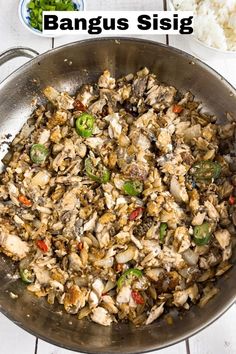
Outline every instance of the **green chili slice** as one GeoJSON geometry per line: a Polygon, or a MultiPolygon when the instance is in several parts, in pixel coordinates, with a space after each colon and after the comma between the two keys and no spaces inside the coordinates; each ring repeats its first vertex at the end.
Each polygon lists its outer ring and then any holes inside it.
{"type": "Polygon", "coordinates": [[[20,268],[20,274],[21,278],[24,283],[29,284],[33,283],[33,282],[35,278],[35,276],[33,272],[27,269],[20,268]]]}
{"type": "Polygon", "coordinates": [[[125,193],[131,196],[137,196],[141,194],[143,190],[143,183],[137,180],[133,181],[126,181],[123,186],[123,189],[125,193]]]}
{"type": "Polygon", "coordinates": [[[130,284],[132,282],[133,278],[140,278],[143,274],[141,270],[134,268],[130,268],[122,274],[120,278],[118,279],[117,283],[117,287],[120,288],[125,284],[130,284]]]}
{"type": "Polygon", "coordinates": [[[86,173],[91,179],[100,183],[103,184],[107,183],[110,179],[110,172],[103,164],[99,164],[99,165],[95,167],[90,157],[85,160],[85,167],[86,173]]]}
{"type": "Polygon", "coordinates": [[[27,6],[29,10],[30,23],[32,27],[41,31],[42,31],[42,12],[45,11],[77,11],[77,7],[73,2],[72,0],[32,0],[28,2],[27,6]]]}
{"type": "Polygon", "coordinates": [[[43,145],[41,144],[33,144],[30,150],[30,157],[33,162],[37,164],[43,163],[46,159],[49,153],[48,149],[43,145]]]}
{"type": "Polygon", "coordinates": [[[205,245],[210,241],[211,235],[210,224],[206,222],[201,225],[198,225],[194,227],[194,235],[193,239],[196,245],[200,246],[205,245]]]}
{"type": "Polygon", "coordinates": [[[91,136],[93,134],[94,122],[95,120],[93,116],[87,113],[82,113],[81,115],[77,117],[75,124],[75,127],[77,134],[81,136],[86,138],[91,136]]]}
{"type": "Polygon", "coordinates": [[[167,223],[163,222],[162,224],[161,222],[160,229],[160,236],[159,238],[161,243],[164,243],[165,237],[167,233],[167,229],[168,227],[167,223]]]}
{"type": "Polygon", "coordinates": [[[208,161],[202,161],[196,162],[192,167],[190,171],[191,175],[192,174],[195,181],[198,182],[208,183],[212,181],[212,179],[216,179],[220,176],[221,172],[221,166],[218,162],[208,161]]]}

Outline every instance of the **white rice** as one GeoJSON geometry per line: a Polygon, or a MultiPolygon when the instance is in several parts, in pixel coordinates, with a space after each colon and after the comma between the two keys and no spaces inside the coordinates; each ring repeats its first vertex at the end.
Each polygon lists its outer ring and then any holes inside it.
{"type": "Polygon", "coordinates": [[[236,51],[236,0],[173,0],[173,4],[176,10],[185,11],[194,11],[195,15],[194,28],[194,35],[200,40],[209,46],[223,50],[236,51]]]}

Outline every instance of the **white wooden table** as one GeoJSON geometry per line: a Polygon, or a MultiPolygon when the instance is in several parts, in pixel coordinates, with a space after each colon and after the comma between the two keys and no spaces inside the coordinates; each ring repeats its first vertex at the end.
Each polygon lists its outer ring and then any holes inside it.
{"type": "MultiPolygon", "coordinates": [[[[235,333],[236,323],[236,305],[233,305],[230,310],[212,325],[200,333],[186,341],[166,349],[158,351],[158,354],[236,354],[236,337],[235,333]]],[[[22,45],[30,47],[41,53],[55,47],[69,42],[83,39],[86,36],[66,36],[61,38],[51,39],[40,38],[26,31],[20,23],[17,14],[17,0],[0,0],[0,52],[5,50],[10,47],[22,45]]],[[[0,354],[72,354],[73,352],[56,347],[40,340],[22,330],[18,327],[10,322],[7,318],[0,314],[0,354]]],[[[165,0],[86,0],[88,10],[164,10],[165,0]]],[[[216,59],[212,59],[207,63],[216,69],[232,83],[236,88],[236,60],[224,61],[220,61],[216,59]]],[[[189,50],[183,40],[178,36],[168,38],[164,36],[150,36],[147,38],[172,45],[187,51],[189,50]]],[[[24,59],[16,59],[0,69],[0,81],[26,60],[24,59]]]]}

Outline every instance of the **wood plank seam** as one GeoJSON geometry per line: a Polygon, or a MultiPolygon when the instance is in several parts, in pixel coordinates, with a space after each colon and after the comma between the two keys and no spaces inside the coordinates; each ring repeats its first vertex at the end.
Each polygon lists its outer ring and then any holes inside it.
{"type": "MultiPolygon", "coordinates": [[[[167,5],[167,0],[163,0],[163,7],[164,11],[167,11],[168,10],[167,5]]],[[[170,36],[166,35],[166,44],[169,45],[169,37],[170,36]]]]}
{"type": "Polygon", "coordinates": [[[35,341],[35,347],[34,354],[37,354],[38,350],[38,339],[36,336],[35,341]]]}
{"type": "Polygon", "coordinates": [[[189,354],[190,354],[190,348],[189,339],[187,339],[185,340],[186,348],[186,353],[189,354]]]}

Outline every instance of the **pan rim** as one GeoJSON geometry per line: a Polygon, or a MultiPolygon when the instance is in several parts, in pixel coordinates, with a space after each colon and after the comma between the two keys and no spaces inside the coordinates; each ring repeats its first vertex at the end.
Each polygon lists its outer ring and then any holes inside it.
{"type": "Polygon", "coordinates": [[[83,40],[75,41],[65,44],[59,46],[48,50],[31,59],[25,63],[15,70],[3,80],[0,84],[0,90],[23,69],[26,69],[33,64],[39,61],[51,53],[56,53],[63,49],[68,47],[72,47],[78,44],[84,44],[92,42],[103,42],[114,41],[118,46],[120,41],[129,42],[134,42],[146,44],[150,44],[164,48],[169,49],[169,50],[186,58],[192,63],[200,66],[204,69],[206,69],[223,83],[227,85],[231,89],[230,92],[234,91],[236,96],[236,88],[222,75],[216,70],[202,60],[178,48],[156,41],[147,39],[143,39],[134,37],[122,37],[110,36],[108,37],[104,37],[84,39],[83,40]]]}

